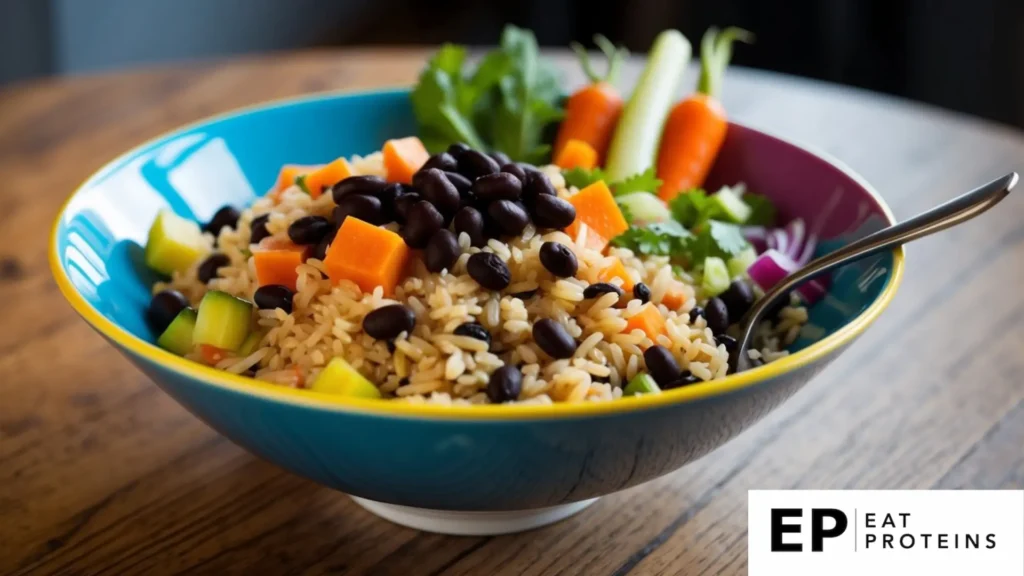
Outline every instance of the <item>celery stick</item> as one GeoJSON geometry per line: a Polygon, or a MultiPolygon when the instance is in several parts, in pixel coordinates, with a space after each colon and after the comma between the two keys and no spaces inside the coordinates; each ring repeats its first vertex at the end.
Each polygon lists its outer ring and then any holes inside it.
{"type": "Polygon", "coordinates": [[[678,31],[669,29],[660,33],[654,42],[644,71],[632,95],[623,112],[611,143],[605,170],[610,181],[615,182],[643,172],[653,166],[660,141],[662,129],[671,106],[675,100],[680,83],[691,55],[690,42],[678,31]]]}

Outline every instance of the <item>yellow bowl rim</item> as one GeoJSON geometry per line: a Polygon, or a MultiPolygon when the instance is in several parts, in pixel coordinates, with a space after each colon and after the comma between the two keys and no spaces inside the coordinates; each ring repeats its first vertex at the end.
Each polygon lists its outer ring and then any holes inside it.
{"type": "MultiPolygon", "coordinates": [[[[893,250],[893,270],[884,289],[868,308],[833,334],[795,353],[754,369],[711,381],[666,391],[659,394],[627,397],[607,402],[554,403],[550,405],[506,405],[447,406],[344,397],[302,389],[295,389],[243,377],[187,360],[139,338],[105,317],[81,296],[62,267],[57,249],[57,234],[68,204],[81,191],[106,175],[128,159],[166,139],[209,123],[273,108],[350,96],[377,94],[409,90],[405,85],[367,90],[336,90],[266,101],[207,117],[163,133],[123,153],[97,170],[75,189],[62,205],[51,228],[48,256],[51,272],[62,294],[80,316],[101,334],[132,354],[176,372],[181,376],[234,392],[308,408],[368,415],[441,420],[473,420],[496,421],[550,419],[618,414],[657,408],[709,398],[744,389],[816,362],[852,341],[868,327],[892,301],[903,278],[905,253],[902,246],[893,250]]],[[[802,149],[828,162],[853,180],[874,198],[891,224],[896,221],[891,209],[879,193],[863,178],[844,163],[823,151],[761,129],[751,128],[802,149]]]]}

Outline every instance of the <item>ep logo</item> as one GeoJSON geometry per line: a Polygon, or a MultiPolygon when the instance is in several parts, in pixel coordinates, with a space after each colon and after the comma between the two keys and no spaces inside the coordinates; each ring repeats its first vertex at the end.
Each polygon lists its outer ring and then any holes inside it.
{"type": "Polygon", "coordinates": [[[842,535],[847,529],[849,522],[847,515],[841,510],[833,508],[810,508],[805,516],[805,509],[797,508],[770,508],[770,531],[771,537],[770,551],[775,552],[804,552],[804,545],[802,539],[796,536],[785,536],[789,534],[803,534],[804,519],[809,518],[810,551],[815,552],[823,552],[825,539],[836,538],[842,535]]]}

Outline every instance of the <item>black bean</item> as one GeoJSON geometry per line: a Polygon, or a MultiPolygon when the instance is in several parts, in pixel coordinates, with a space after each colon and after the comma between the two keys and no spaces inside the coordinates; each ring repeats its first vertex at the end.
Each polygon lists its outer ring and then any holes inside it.
{"type": "Polygon", "coordinates": [[[534,173],[542,173],[540,169],[536,166],[532,164],[525,162],[517,162],[516,165],[524,170],[527,175],[534,173]]]}
{"type": "Polygon", "coordinates": [[[470,256],[467,262],[467,272],[479,285],[490,290],[502,290],[510,284],[511,276],[509,268],[497,255],[487,252],[480,252],[470,256]]]}
{"type": "Polygon", "coordinates": [[[488,156],[494,160],[499,166],[512,163],[511,158],[506,154],[500,151],[494,151],[489,153],[488,152],[488,156]]]}
{"type": "Polygon", "coordinates": [[[396,216],[395,205],[398,198],[406,194],[408,187],[400,183],[392,183],[385,187],[381,192],[379,196],[381,214],[380,219],[383,223],[391,222],[396,220],[396,216]]]}
{"type": "Polygon", "coordinates": [[[472,189],[473,194],[482,201],[488,202],[502,199],[513,201],[519,199],[522,189],[522,183],[515,175],[503,172],[485,175],[480,177],[473,182],[472,189]]]}
{"type": "Polygon", "coordinates": [[[315,245],[332,231],[333,225],[327,218],[312,215],[300,218],[292,223],[287,230],[288,235],[292,242],[298,245],[315,245]]]}
{"type": "Polygon", "coordinates": [[[507,200],[497,200],[491,202],[488,207],[488,214],[501,231],[510,236],[516,236],[520,235],[529,223],[529,217],[524,208],[514,202],[507,200]]]}
{"type": "Polygon", "coordinates": [[[422,200],[421,196],[416,192],[411,192],[407,191],[395,200],[393,209],[395,220],[401,224],[407,223],[409,209],[418,202],[422,200]]]}
{"type": "Polygon", "coordinates": [[[201,263],[197,270],[197,277],[204,285],[217,276],[217,272],[219,268],[230,265],[230,259],[226,255],[219,253],[213,253],[201,263]]]}
{"type": "Polygon", "coordinates": [[[634,298],[640,301],[645,304],[650,301],[651,293],[649,287],[641,282],[634,285],[633,290],[633,294],[634,298]]]}
{"type": "Polygon", "coordinates": [[[443,171],[453,171],[457,170],[457,161],[452,155],[446,152],[441,152],[430,157],[419,170],[423,170],[431,168],[436,168],[443,171]]]}
{"type": "Polygon", "coordinates": [[[469,146],[463,143],[459,142],[450,145],[447,150],[447,153],[457,159],[464,153],[471,150],[469,146]]]}
{"type": "Polygon", "coordinates": [[[715,336],[724,333],[730,324],[730,318],[728,310],[724,302],[719,298],[716,297],[709,300],[705,306],[705,317],[707,325],[715,336]]]}
{"type": "Polygon", "coordinates": [[[615,293],[621,297],[624,293],[623,289],[613,284],[601,282],[589,285],[588,287],[584,289],[583,295],[585,299],[590,299],[599,297],[607,293],[615,293]]]}
{"type": "Polygon", "coordinates": [[[539,258],[542,264],[546,269],[557,277],[566,278],[573,277],[577,273],[578,267],[578,261],[573,251],[563,244],[549,241],[542,244],[539,253],[539,258]]]}
{"type": "Polygon", "coordinates": [[[408,209],[406,223],[401,230],[401,234],[407,245],[417,249],[425,247],[432,236],[443,226],[444,218],[438,210],[429,202],[421,200],[408,209]]]}
{"type": "Polygon", "coordinates": [[[371,224],[378,225],[384,223],[382,204],[378,198],[372,196],[356,195],[350,195],[342,198],[334,209],[332,217],[335,226],[340,227],[346,218],[350,216],[371,224]]]}
{"type": "Polygon", "coordinates": [[[561,324],[554,320],[545,318],[538,321],[533,325],[532,334],[537,346],[554,359],[562,359],[569,358],[576,352],[577,344],[561,324]]]}
{"type": "Polygon", "coordinates": [[[494,371],[490,376],[486,391],[488,398],[494,403],[500,403],[517,400],[521,391],[522,375],[519,369],[515,366],[505,365],[494,371]]]}
{"type": "Polygon", "coordinates": [[[695,376],[687,370],[682,373],[676,380],[664,386],[660,387],[665,390],[683,387],[695,384],[701,382],[699,378],[695,376]]]}
{"type": "Polygon", "coordinates": [[[454,184],[447,178],[443,172],[435,168],[431,168],[417,173],[417,179],[414,183],[419,190],[422,198],[435,206],[441,214],[453,215],[459,209],[461,202],[460,194],[454,184]]]}
{"type": "Polygon", "coordinates": [[[461,208],[455,216],[453,221],[455,232],[458,234],[465,232],[469,237],[471,245],[475,247],[481,247],[486,244],[487,238],[484,232],[484,218],[478,210],[470,206],[461,208]]]}
{"type": "Polygon", "coordinates": [[[378,308],[367,314],[363,321],[363,329],[365,333],[378,340],[389,340],[397,337],[403,332],[411,332],[415,325],[416,319],[413,311],[399,303],[378,308]]]}
{"type": "Polygon", "coordinates": [[[332,187],[332,197],[335,203],[339,203],[345,197],[351,195],[364,195],[378,197],[388,185],[385,180],[377,176],[359,175],[361,176],[351,176],[340,181],[332,187]]]}
{"type": "Polygon", "coordinates": [[[158,336],[162,334],[181,311],[189,306],[189,302],[183,294],[175,290],[164,290],[153,296],[146,312],[146,319],[154,333],[158,336]]]}
{"type": "Polygon", "coordinates": [[[715,337],[717,343],[725,346],[727,352],[731,355],[735,352],[738,343],[735,338],[726,334],[721,334],[715,337]]]}
{"type": "Polygon", "coordinates": [[[537,196],[529,206],[532,206],[531,215],[533,220],[538,227],[543,228],[563,229],[571,224],[576,218],[576,209],[570,202],[556,196],[543,194],[537,196]]]}
{"type": "Polygon", "coordinates": [[[451,171],[446,171],[445,174],[446,178],[456,187],[464,204],[468,204],[474,196],[471,194],[472,182],[467,178],[457,172],[451,171]]]}
{"type": "Polygon", "coordinates": [[[670,351],[664,347],[659,345],[652,345],[643,354],[646,367],[648,372],[659,386],[663,388],[668,387],[681,376],[681,370],[677,362],[670,351]]]}
{"type": "Polygon", "coordinates": [[[316,244],[309,257],[322,261],[325,261],[330,244],[333,242],[334,234],[328,234],[316,244]]]}
{"type": "Polygon", "coordinates": [[[458,172],[472,181],[482,176],[499,172],[500,165],[491,158],[481,152],[474,150],[468,150],[457,157],[458,167],[458,172]]]}
{"type": "Polygon", "coordinates": [[[267,224],[269,219],[269,214],[263,214],[253,219],[250,225],[251,232],[250,235],[250,244],[257,244],[265,238],[271,235],[267,228],[267,224]]]}
{"type": "Polygon", "coordinates": [[[527,175],[526,171],[520,166],[514,163],[507,163],[502,165],[500,169],[501,172],[511,174],[517,178],[520,182],[524,184],[526,183],[527,175]]]}
{"type": "Polygon", "coordinates": [[[217,237],[223,227],[228,227],[232,229],[236,228],[240,213],[237,209],[231,206],[224,206],[217,211],[209,222],[202,227],[203,231],[208,232],[217,237]]]}
{"type": "Polygon", "coordinates": [[[520,292],[513,294],[512,296],[521,300],[527,300],[532,298],[538,294],[539,290],[536,288],[531,290],[520,292]]]}
{"type": "Polygon", "coordinates": [[[438,273],[445,269],[450,270],[462,252],[455,236],[452,232],[446,229],[439,229],[429,240],[425,248],[424,255],[424,259],[427,269],[432,272],[438,273]]]}
{"type": "Polygon", "coordinates": [[[755,299],[754,294],[749,284],[742,280],[736,280],[731,283],[729,287],[718,296],[725,304],[729,313],[729,317],[738,321],[750,308],[753,304],[755,299]]]}
{"type": "Polygon", "coordinates": [[[386,348],[390,354],[394,354],[396,352],[397,348],[393,340],[386,340],[385,343],[386,348]]]}
{"type": "Polygon", "coordinates": [[[689,312],[689,318],[690,324],[694,324],[698,317],[704,317],[705,313],[704,309],[699,306],[694,306],[689,312]]]}
{"type": "Polygon", "coordinates": [[[490,347],[491,341],[491,336],[488,330],[482,325],[476,322],[467,322],[457,326],[453,332],[456,335],[465,336],[486,342],[490,347]]]}
{"type": "Polygon", "coordinates": [[[557,196],[557,192],[547,176],[538,170],[534,172],[528,172],[527,176],[527,180],[522,189],[522,196],[524,201],[528,204],[533,202],[541,195],[557,196]]]}
{"type": "Polygon", "coordinates": [[[257,307],[264,310],[282,309],[286,313],[291,313],[293,309],[293,293],[288,287],[281,285],[267,285],[259,287],[255,292],[253,300],[257,307]]]}

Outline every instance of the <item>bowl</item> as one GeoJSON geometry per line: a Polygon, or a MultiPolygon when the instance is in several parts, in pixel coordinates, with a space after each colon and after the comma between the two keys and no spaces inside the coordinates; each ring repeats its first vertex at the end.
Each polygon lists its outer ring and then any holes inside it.
{"type": "MultiPolygon", "coordinates": [[[[318,95],[260,105],[186,126],[131,150],[102,168],[71,195],[55,220],[49,253],[51,270],[65,298],[84,319],[162,389],[201,420],[245,449],[287,470],[351,495],[359,504],[384,517],[415,528],[458,534],[494,534],[536,527],[574,514],[599,497],[671,472],[723,445],[785,401],[848,347],[886,307],[900,283],[904,257],[901,249],[847,267],[834,274],[828,296],[810,310],[810,323],[784,359],[721,380],[613,402],[531,406],[442,407],[338,397],[262,383],[185,360],[155,346],[144,317],[154,277],[143,264],[143,247],[151,221],[162,207],[204,222],[223,204],[244,205],[272,186],[279,166],[288,162],[310,164],[378,150],[385,139],[416,133],[406,89],[373,92],[318,95]]],[[[827,156],[742,125],[732,124],[708,186],[745,181],[749,188],[772,197],[785,217],[802,217],[825,238],[824,251],[894,220],[882,198],[851,170],[827,156]]]]}

